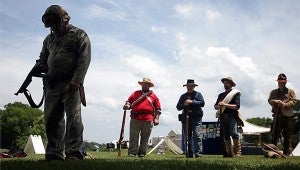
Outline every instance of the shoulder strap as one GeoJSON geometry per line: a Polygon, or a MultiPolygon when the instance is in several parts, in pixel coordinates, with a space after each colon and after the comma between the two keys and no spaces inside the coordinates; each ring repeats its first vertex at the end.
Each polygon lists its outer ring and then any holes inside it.
{"type": "Polygon", "coordinates": [[[153,115],[155,119],[156,116],[156,110],[150,97],[148,96],[147,95],[147,100],[148,100],[150,104],[153,109],[153,115]]]}
{"type": "Polygon", "coordinates": [[[152,91],[150,91],[148,92],[143,94],[131,104],[131,109],[133,107],[143,99],[148,95],[152,93],[152,91]]]}
{"type": "Polygon", "coordinates": [[[45,94],[44,92],[41,100],[39,104],[37,105],[33,100],[29,91],[26,89],[26,91],[24,91],[24,94],[27,99],[29,103],[32,108],[39,108],[43,103],[44,98],[45,94]]]}

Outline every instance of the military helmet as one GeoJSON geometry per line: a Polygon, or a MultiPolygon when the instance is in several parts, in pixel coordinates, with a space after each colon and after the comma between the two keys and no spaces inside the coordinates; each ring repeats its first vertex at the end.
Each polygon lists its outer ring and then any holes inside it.
{"type": "Polygon", "coordinates": [[[58,5],[50,5],[45,11],[44,15],[42,16],[42,20],[46,28],[50,27],[54,25],[57,25],[61,23],[68,23],[70,19],[70,17],[66,11],[65,9],[58,5]]]}

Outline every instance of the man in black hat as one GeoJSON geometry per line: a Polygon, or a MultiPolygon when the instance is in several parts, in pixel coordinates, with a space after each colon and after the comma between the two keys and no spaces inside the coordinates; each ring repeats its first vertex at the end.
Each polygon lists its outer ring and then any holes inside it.
{"type": "Polygon", "coordinates": [[[48,69],[45,75],[44,82],[45,97],[44,112],[46,133],[48,141],[46,149],[45,159],[49,161],[56,160],[82,160],[83,156],[80,151],[83,140],[83,125],[81,117],[81,103],[85,106],[85,100],[83,90],[83,82],[89,66],[91,58],[91,48],[89,38],[85,31],[70,24],[69,23],[70,17],[64,8],[58,5],[51,5],[46,9],[42,19],[45,27],[50,29],[50,34],[45,38],[41,52],[37,63],[47,66],[48,69]]]}
{"type": "Polygon", "coordinates": [[[236,85],[231,77],[225,77],[227,78],[222,78],[221,81],[222,82],[224,86],[225,92],[219,94],[216,102],[214,106],[215,109],[219,111],[217,113],[220,123],[220,131],[222,140],[221,143],[222,143],[225,150],[223,154],[224,157],[228,157],[241,156],[241,145],[238,132],[237,130],[238,122],[238,111],[240,107],[240,96],[241,94],[239,90],[232,88],[236,85]],[[234,145],[234,149],[231,142],[231,137],[233,139],[234,145]]]}
{"type": "Polygon", "coordinates": [[[194,83],[194,80],[190,79],[188,79],[186,84],[182,86],[186,86],[187,90],[187,92],[181,95],[178,102],[176,107],[179,111],[182,110],[182,118],[181,120],[183,129],[187,128],[188,133],[186,135],[186,131],[184,131],[186,137],[187,135],[188,137],[188,146],[186,146],[188,149],[187,154],[186,152],[187,157],[192,158],[195,153],[195,157],[201,157],[202,153],[202,122],[203,112],[201,107],[204,107],[205,103],[205,102],[201,93],[193,89],[198,85],[194,83]],[[192,147],[192,138],[194,141],[194,150],[192,147]],[[188,120],[188,125],[186,122],[187,118],[188,120]]]}
{"type": "Polygon", "coordinates": [[[295,93],[292,89],[286,87],[287,79],[286,75],[282,73],[280,75],[279,73],[277,80],[278,84],[278,88],[271,91],[270,94],[268,101],[269,103],[272,107],[272,112],[273,120],[271,130],[272,139],[271,142],[272,144],[277,145],[278,140],[280,137],[282,131],[283,139],[284,137],[283,146],[283,153],[286,155],[290,155],[291,135],[292,130],[293,126],[293,118],[294,114],[292,110],[297,101],[295,93]]]}

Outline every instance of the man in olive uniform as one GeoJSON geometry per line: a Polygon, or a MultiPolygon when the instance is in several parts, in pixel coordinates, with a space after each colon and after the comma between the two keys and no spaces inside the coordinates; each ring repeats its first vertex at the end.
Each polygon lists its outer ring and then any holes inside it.
{"type": "Polygon", "coordinates": [[[75,27],[70,24],[69,23],[70,18],[68,14],[61,6],[56,5],[52,5],[47,8],[42,18],[45,27],[51,30],[50,34],[45,38],[38,62],[37,63],[48,67],[44,81],[45,99],[44,110],[46,134],[48,141],[46,149],[45,159],[49,161],[56,160],[82,160],[83,156],[80,150],[83,140],[83,126],[81,116],[81,103],[85,106],[85,101],[83,87],[83,82],[91,60],[91,50],[89,38],[84,30],[75,27]],[[66,121],[64,118],[66,112],[66,121]]]}
{"type": "Polygon", "coordinates": [[[271,91],[270,94],[268,101],[271,106],[272,106],[273,120],[271,130],[272,140],[270,142],[276,146],[281,134],[281,131],[284,139],[283,144],[283,153],[286,155],[290,155],[291,136],[293,125],[293,116],[294,114],[292,110],[297,101],[295,93],[292,89],[286,87],[287,79],[286,75],[282,73],[280,75],[279,73],[277,80],[278,84],[278,88],[271,91]]]}

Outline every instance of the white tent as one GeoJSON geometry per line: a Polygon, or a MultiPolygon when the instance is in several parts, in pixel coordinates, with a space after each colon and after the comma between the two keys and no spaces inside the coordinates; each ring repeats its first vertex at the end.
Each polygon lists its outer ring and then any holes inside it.
{"type": "Polygon", "coordinates": [[[40,135],[30,135],[27,142],[25,149],[24,147],[24,152],[28,154],[29,153],[41,154],[45,154],[45,149],[43,144],[42,139],[40,135]]]}
{"type": "MultiPolygon", "coordinates": [[[[150,154],[156,149],[160,146],[167,146],[173,153],[178,154],[182,154],[183,152],[180,147],[181,147],[181,132],[173,129],[168,133],[168,135],[164,137],[159,137],[155,138],[155,139],[158,143],[156,144],[154,148],[153,148],[147,153],[150,154]],[[159,139],[159,142],[158,141],[159,139]]],[[[154,139],[153,137],[152,142],[154,142],[154,139]]]]}
{"type": "Polygon", "coordinates": [[[293,156],[300,156],[300,141],[295,148],[292,153],[293,156]]]}
{"type": "Polygon", "coordinates": [[[241,134],[246,135],[260,135],[262,133],[266,133],[270,132],[270,128],[263,127],[252,124],[244,120],[242,121],[244,122],[243,133],[241,134]]]}
{"type": "Polygon", "coordinates": [[[165,143],[171,151],[175,153],[176,154],[182,154],[183,152],[176,144],[175,145],[168,136],[165,137],[153,148],[147,153],[150,154],[162,144],[165,143]]]}

